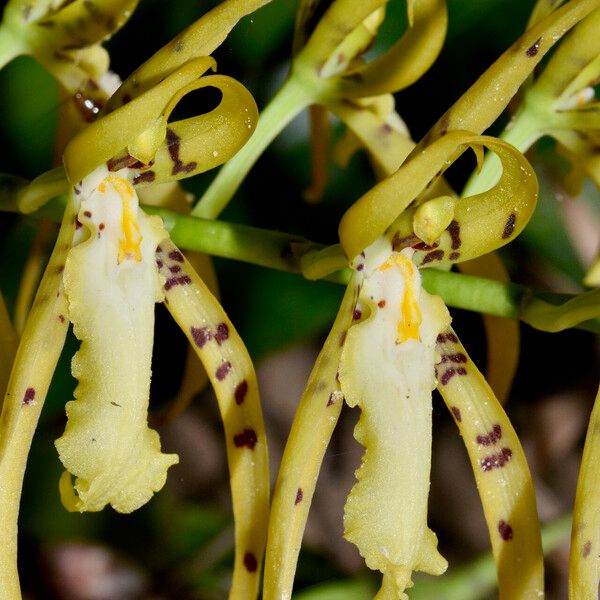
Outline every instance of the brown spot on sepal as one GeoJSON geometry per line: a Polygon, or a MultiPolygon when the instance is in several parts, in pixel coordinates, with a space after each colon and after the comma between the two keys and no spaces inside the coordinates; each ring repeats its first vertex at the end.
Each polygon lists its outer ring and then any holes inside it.
{"type": "Polygon", "coordinates": [[[251,450],[253,450],[257,442],[257,437],[256,433],[253,429],[247,428],[242,433],[234,435],[233,441],[235,446],[238,448],[246,447],[251,450]]]}
{"type": "Polygon", "coordinates": [[[172,129],[168,128],[166,138],[170,157],[174,164],[172,170],[172,176],[176,175],[181,172],[188,173],[197,168],[197,162],[193,161],[186,164],[185,165],[179,156],[180,150],[180,145],[181,141],[179,137],[172,129]]]}
{"type": "Polygon", "coordinates": [[[422,264],[427,264],[434,261],[441,261],[444,257],[444,251],[440,249],[439,249],[431,252],[430,252],[424,256],[422,260],[422,264]]]}
{"type": "Polygon", "coordinates": [[[461,412],[459,408],[455,406],[452,406],[451,409],[452,414],[453,414],[456,421],[460,423],[462,421],[462,417],[461,412]]]}
{"type": "Polygon", "coordinates": [[[450,366],[442,375],[440,381],[441,385],[447,385],[452,378],[456,375],[463,376],[467,374],[466,368],[462,367],[455,368],[450,366]]]}
{"type": "Polygon", "coordinates": [[[592,542],[589,540],[584,543],[584,544],[582,548],[582,556],[583,558],[587,558],[591,552],[592,542]]]}
{"type": "Polygon", "coordinates": [[[441,343],[450,342],[456,344],[458,344],[459,341],[457,337],[454,333],[450,332],[448,333],[440,333],[437,337],[437,343],[441,343]]]}
{"type": "Polygon", "coordinates": [[[256,572],[258,568],[258,564],[257,560],[255,556],[252,552],[246,552],[244,556],[244,566],[246,567],[247,571],[252,573],[256,572]]]}
{"type": "Polygon", "coordinates": [[[246,380],[241,381],[236,387],[234,394],[234,398],[237,405],[241,405],[244,401],[248,391],[248,384],[246,380]]]}
{"type": "Polygon", "coordinates": [[[503,231],[502,235],[502,239],[507,239],[512,236],[514,232],[516,220],[516,213],[511,213],[506,222],[503,231]]]}
{"type": "Polygon", "coordinates": [[[216,370],[215,375],[218,381],[223,381],[231,371],[232,364],[228,361],[224,361],[216,370]]]}
{"type": "Polygon", "coordinates": [[[35,401],[35,397],[36,393],[34,388],[32,387],[28,387],[25,392],[22,400],[22,404],[25,405],[30,405],[34,403],[35,401]]]}
{"type": "Polygon", "coordinates": [[[502,430],[500,424],[495,424],[490,431],[485,434],[481,435],[477,435],[476,442],[480,445],[486,446],[495,445],[502,437],[502,430]]]}
{"type": "Polygon", "coordinates": [[[501,537],[505,541],[509,541],[513,539],[513,530],[511,526],[504,520],[500,520],[498,523],[498,531],[501,537]]]}
{"type": "Polygon", "coordinates": [[[452,250],[458,250],[461,246],[462,242],[460,236],[460,225],[458,221],[452,220],[450,224],[448,225],[447,230],[450,236],[451,240],[451,246],[452,250]]]}
{"type": "Polygon", "coordinates": [[[297,505],[303,500],[303,492],[302,488],[298,487],[297,491],[294,504],[297,505]]]}
{"type": "Polygon", "coordinates": [[[168,291],[174,287],[181,285],[188,285],[192,283],[191,278],[187,275],[181,275],[183,276],[169,278],[165,283],[164,288],[165,291],[168,291]]]}
{"type": "Polygon", "coordinates": [[[151,170],[136,174],[133,179],[133,184],[136,185],[144,183],[150,183],[154,181],[156,176],[155,172],[151,170]]]}
{"type": "Polygon", "coordinates": [[[218,345],[222,345],[229,337],[229,329],[226,323],[222,322],[223,323],[218,324],[216,330],[214,334],[214,338],[218,345]]]}
{"type": "Polygon", "coordinates": [[[540,37],[526,50],[526,54],[528,57],[532,57],[536,56],[539,50],[541,44],[542,38],[543,37],[540,37]]]}
{"type": "Polygon", "coordinates": [[[508,448],[505,447],[499,452],[495,454],[489,455],[482,459],[481,458],[480,465],[481,469],[485,472],[490,471],[497,468],[501,468],[505,466],[512,458],[512,451],[508,448]]]}

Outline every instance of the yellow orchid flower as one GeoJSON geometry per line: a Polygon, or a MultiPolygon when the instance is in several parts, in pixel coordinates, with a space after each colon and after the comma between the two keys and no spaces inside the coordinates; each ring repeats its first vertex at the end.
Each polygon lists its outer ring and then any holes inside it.
{"type": "Polygon", "coordinates": [[[301,537],[324,451],[341,410],[342,400],[362,410],[354,435],[366,450],[345,507],[345,537],[357,545],[368,566],[383,572],[383,582],[377,598],[405,598],[414,570],[441,575],[447,564],[438,552],[435,534],[427,527],[427,503],[431,454],[431,391],[438,387],[463,434],[480,490],[497,565],[501,598],[534,598],[543,592],[543,562],[533,486],[521,447],[506,415],[450,327],[450,316],[440,297],[431,296],[422,288],[419,268],[467,260],[491,251],[509,242],[523,229],[535,207],[538,186],[532,168],[517,150],[498,139],[457,131],[443,136],[358,200],[341,219],[339,234],[342,248],[351,261],[353,274],[335,323],[314,368],[296,414],[275,489],[269,527],[264,590],[265,598],[290,597],[301,537]],[[503,167],[499,182],[489,190],[463,199],[440,196],[413,207],[411,203],[468,147],[473,147],[480,160],[484,146],[495,152],[503,167]]]}
{"type": "MultiPolygon", "coordinates": [[[[155,302],[164,302],[184,331],[205,368],[216,392],[226,435],[236,530],[236,554],[230,598],[256,598],[265,542],[269,492],[267,449],[254,369],[243,343],[218,303],[180,251],[173,245],[159,217],[146,215],[139,205],[137,189],[173,181],[207,170],[229,159],[253,132],[258,115],[253,98],[239,82],[222,75],[204,75],[216,66],[213,59],[206,56],[174,61],[166,67],[162,77],[132,91],[126,102],[120,94],[117,106],[107,106],[100,117],[72,139],[64,151],[64,168],[22,187],[18,202],[25,211],[33,211],[58,192],[67,192],[67,204],[59,236],[24,329],[7,387],[0,425],[0,473],[4,483],[0,492],[0,526],[5,544],[0,555],[0,599],[20,598],[16,559],[16,527],[20,493],[27,452],[70,321],[82,345],[72,361],[73,375],[79,380],[74,400],[67,404],[67,427],[55,444],[66,470],[60,481],[60,496],[66,508],[73,511],[98,511],[108,504],[120,512],[131,512],[149,500],[165,483],[168,468],[179,460],[176,455],[162,453],[158,435],[147,423],[155,302]],[[223,99],[211,112],[181,121],[168,121],[178,100],[192,90],[208,86],[220,89],[223,99]]],[[[219,43],[236,21],[230,12],[216,12],[226,30],[215,33],[210,43],[219,43]]],[[[143,68],[153,72],[164,63],[154,56],[143,68]]]]}

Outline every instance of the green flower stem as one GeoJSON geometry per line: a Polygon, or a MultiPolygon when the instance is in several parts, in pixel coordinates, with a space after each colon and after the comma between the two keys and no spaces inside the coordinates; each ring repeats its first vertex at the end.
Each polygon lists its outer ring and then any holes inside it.
{"type": "MultiPolygon", "coordinates": [[[[423,285],[431,293],[441,296],[448,306],[491,315],[521,320],[543,330],[554,331],[571,326],[600,334],[600,318],[596,318],[595,300],[596,290],[584,294],[572,295],[537,291],[516,283],[505,283],[459,273],[427,268],[421,270],[423,285]],[[578,313],[588,320],[576,319],[578,313]]],[[[301,237],[286,233],[226,222],[203,219],[180,214],[163,208],[145,206],[146,213],[160,215],[175,244],[182,248],[284,271],[302,274],[301,259],[309,252],[319,252],[327,247],[301,237]]],[[[53,200],[31,215],[61,221],[66,200],[62,197],[53,200]]],[[[345,284],[349,281],[349,270],[342,270],[323,278],[336,283],[345,284]]],[[[0,194],[0,211],[16,212],[15,202],[5,194],[0,194]]]]}
{"type": "Polygon", "coordinates": [[[239,152],[222,167],[210,186],[191,212],[195,216],[214,220],[227,205],[256,161],[270,143],[292,120],[297,115],[312,102],[312,95],[308,92],[307,87],[300,78],[290,76],[260,115],[255,131],[252,136],[239,152]]]}
{"type": "MultiPolygon", "coordinates": [[[[415,586],[411,591],[411,600],[426,600],[432,598],[439,600],[478,600],[491,594],[497,586],[496,572],[493,557],[488,553],[455,570],[450,569],[448,573],[440,580],[432,578],[418,580],[415,586]]],[[[571,515],[566,515],[548,524],[542,528],[542,542],[545,556],[556,549],[569,538],[571,526],[571,515]]]]}

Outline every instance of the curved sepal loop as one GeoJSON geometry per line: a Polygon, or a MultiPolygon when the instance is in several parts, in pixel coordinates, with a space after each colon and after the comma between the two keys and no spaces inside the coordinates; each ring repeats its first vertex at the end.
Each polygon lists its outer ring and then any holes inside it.
{"type": "MultiPolygon", "coordinates": [[[[80,133],[72,139],[65,149],[63,160],[69,181],[74,185],[100,165],[114,158],[150,126],[160,119],[165,121],[168,117],[165,113],[173,98],[183,89],[210,69],[215,67],[214,59],[207,57],[200,57],[187,63],[160,83],[141,96],[132,100],[115,111],[92,123],[80,133]]],[[[123,163],[120,168],[128,165],[123,163]]]]}
{"type": "Polygon", "coordinates": [[[151,166],[137,169],[135,164],[130,168],[134,184],[161,183],[180,179],[204,172],[222,164],[231,158],[245,143],[253,133],[258,119],[258,111],[253,97],[244,86],[234,79],[221,75],[206,76],[183,89],[181,95],[205,87],[213,87],[221,90],[222,98],[218,106],[208,113],[166,125],[166,137],[157,149],[151,166]]]}
{"type": "Polygon", "coordinates": [[[398,219],[388,232],[396,249],[417,244],[419,240],[414,236],[413,219],[414,208],[402,214],[409,205],[463,152],[470,146],[475,150],[486,147],[494,151],[502,162],[503,170],[499,182],[487,192],[456,200],[454,218],[440,238],[438,247],[418,251],[415,261],[419,264],[456,262],[470,259],[500,247],[515,237],[529,220],[537,201],[537,180],[529,163],[514,147],[498,139],[464,132],[451,132],[402,165],[395,174],[381,182],[364,195],[344,214],[339,227],[340,241],[347,257],[354,257],[381,235],[398,219]]]}
{"type": "Polygon", "coordinates": [[[534,487],[524,453],[515,431],[489,386],[470,358],[453,330],[448,327],[437,338],[437,351],[441,359],[436,366],[437,386],[459,429],[471,462],[489,531],[499,581],[499,597],[502,600],[543,598],[544,582],[540,528],[535,499],[534,487]]]}
{"type": "Polygon", "coordinates": [[[269,484],[267,444],[255,372],[246,348],[223,309],[180,252],[170,240],[166,240],[156,249],[156,264],[164,279],[163,290],[166,306],[186,335],[204,366],[216,393],[224,426],[230,474],[235,530],[236,553],[232,586],[229,598],[256,598],[265,543],[269,504],[269,484]]]}
{"type": "Polygon", "coordinates": [[[340,90],[343,97],[372,96],[396,91],[406,88],[419,79],[431,66],[439,54],[445,38],[447,26],[447,9],[445,0],[412,0],[408,2],[410,19],[410,27],[402,37],[385,53],[371,62],[350,70],[343,74],[340,90]]]}

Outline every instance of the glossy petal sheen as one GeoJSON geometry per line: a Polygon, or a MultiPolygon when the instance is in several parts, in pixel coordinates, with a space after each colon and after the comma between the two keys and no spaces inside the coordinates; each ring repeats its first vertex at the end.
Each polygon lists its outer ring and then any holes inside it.
{"type": "Polygon", "coordinates": [[[357,545],[368,566],[384,572],[384,584],[379,597],[405,598],[404,589],[410,585],[412,570],[419,570],[439,575],[446,570],[446,562],[438,552],[436,535],[427,527],[427,508],[431,454],[431,393],[434,387],[435,340],[440,331],[450,323],[450,317],[442,301],[421,289],[419,273],[410,260],[410,251],[390,255],[389,246],[381,240],[368,249],[362,270],[360,257],[354,267],[366,273],[354,314],[355,319],[369,313],[366,319],[351,327],[346,338],[339,369],[341,387],[349,406],[360,406],[362,413],[355,430],[355,437],[366,449],[361,466],[356,473],[358,481],[349,495],[345,509],[345,537],[357,545]]]}
{"type": "MultiPolygon", "coordinates": [[[[68,471],[77,477],[74,487],[77,495],[69,494],[64,476],[61,485],[62,500],[70,510],[97,511],[109,503],[119,512],[130,512],[141,506],[165,484],[167,468],[178,461],[177,456],[161,454],[158,433],[148,428],[147,419],[155,302],[161,299],[159,279],[154,262],[155,248],[166,235],[159,219],[146,217],[137,207],[137,197],[131,186],[120,176],[108,176],[86,194],[87,179],[84,183],[84,197],[78,218],[89,231],[89,238],[71,251],[66,262],[64,278],[69,305],[69,316],[74,325],[75,335],[83,342],[72,363],[73,374],[79,381],[74,401],[67,403],[68,423],[64,434],[56,443],[61,460],[68,471]]],[[[98,181],[97,172],[92,175],[98,181]]]]}

